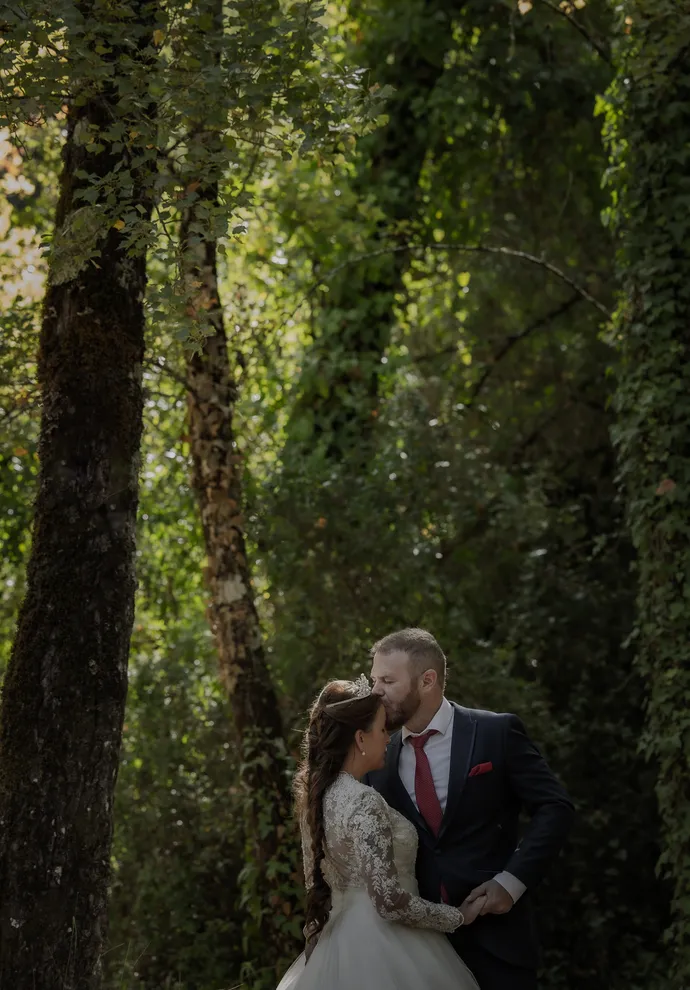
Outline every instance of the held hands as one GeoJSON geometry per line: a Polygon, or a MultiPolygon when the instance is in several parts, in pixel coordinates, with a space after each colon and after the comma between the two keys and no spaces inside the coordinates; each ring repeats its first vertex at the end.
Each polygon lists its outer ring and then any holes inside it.
{"type": "Polygon", "coordinates": [[[476,897],[474,901],[470,902],[470,894],[459,907],[464,919],[463,927],[473,923],[479,915],[486,901],[486,897],[482,896],[476,897]]]}
{"type": "Polygon", "coordinates": [[[460,907],[466,919],[469,924],[468,915],[474,920],[478,915],[499,914],[507,914],[513,906],[513,899],[506,889],[495,879],[491,879],[472,890],[460,907]]]}

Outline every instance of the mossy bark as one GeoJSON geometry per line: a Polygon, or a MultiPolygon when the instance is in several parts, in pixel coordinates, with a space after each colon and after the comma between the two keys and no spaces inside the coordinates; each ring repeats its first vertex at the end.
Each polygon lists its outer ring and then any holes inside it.
{"type": "MultiPolygon", "coordinates": [[[[3,688],[0,721],[0,987],[5,990],[92,990],[100,984],[100,960],[105,934],[115,784],[127,687],[127,661],[134,606],[135,524],[138,494],[138,462],[142,420],[141,370],[144,346],[145,257],[128,257],[123,249],[123,235],[109,224],[94,239],[99,259],[53,272],[45,300],[40,340],[39,373],[43,403],[39,448],[40,472],[26,592],[3,688]]],[[[107,127],[117,113],[115,85],[102,87],[82,105],[70,108],[55,229],[65,231],[84,201],[75,195],[86,181],[77,173],[108,176],[124,153],[108,147],[90,154],[78,136],[88,126],[94,134],[107,127]]],[[[151,209],[142,190],[145,176],[134,169],[127,201],[151,209]]]]}

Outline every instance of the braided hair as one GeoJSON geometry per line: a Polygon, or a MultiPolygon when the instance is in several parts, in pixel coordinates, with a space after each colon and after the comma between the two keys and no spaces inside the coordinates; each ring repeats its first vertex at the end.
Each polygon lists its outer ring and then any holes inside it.
{"type": "Polygon", "coordinates": [[[305,935],[308,941],[318,935],[328,920],[331,906],[330,889],[323,875],[322,866],[325,855],[325,834],[323,810],[323,798],[326,791],[338,776],[358,730],[367,731],[371,728],[381,703],[381,698],[373,694],[363,697],[357,696],[357,685],[350,681],[336,680],[327,684],[312,705],[302,744],[302,761],[296,774],[294,787],[297,813],[311,838],[313,861],[313,873],[307,895],[305,935]]]}

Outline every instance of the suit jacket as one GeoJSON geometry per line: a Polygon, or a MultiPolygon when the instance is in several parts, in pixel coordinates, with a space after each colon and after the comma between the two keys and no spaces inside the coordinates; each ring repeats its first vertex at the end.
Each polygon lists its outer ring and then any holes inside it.
{"type": "Polygon", "coordinates": [[[458,906],[473,888],[506,869],[524,883],[528,890],[507,914],[479,917],[470,927],[460,929],[450,938],[462,956],[462,946],[474,940],[494,955],[514,965],[533,968],[538,965],[538,944],[530,893],[539,882],[563,844],[575,813],[568,795],[526,733],[518,716],[468,709],[451,702],[454,710],[451,762],[447,803],[438,837],[434,836],[409,796],[399,776],[398,765],[402,744],[400,731],[391,736],[384,769],[369,774],[365,780],[417,827],[419,838],[417,877],[421,896],[439,902],[441,883],[445,885],[450,903],[458,906]],[[521,808],[529,814],[531,822],[518,842],[518,819],[521,808]],[[472,769],[483,764],[483,772],[471,774],[472,769]]]}

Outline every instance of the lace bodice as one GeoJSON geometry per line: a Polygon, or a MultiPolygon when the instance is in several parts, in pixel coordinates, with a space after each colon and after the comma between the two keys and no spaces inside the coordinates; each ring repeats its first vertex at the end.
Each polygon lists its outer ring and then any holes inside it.
{"type": "MultiPolygon", "coordinates": [[[[462,915],[458,908],[425,900],[416,894],[415,865],[418,838],[415,827],[395,810],[372,788],[362,784],[349,774],[341,773],[324,795],[325,859],[323,863],[323,875],[333,892],[355,888],[366,889],[379,915],[385,919],[415,927],[450,932],[462,924],[462,915]]],[[[302,845],[307,886],[312,885],[313,859],[310,836],[305,822],[302,826],[302,845]]]]}

